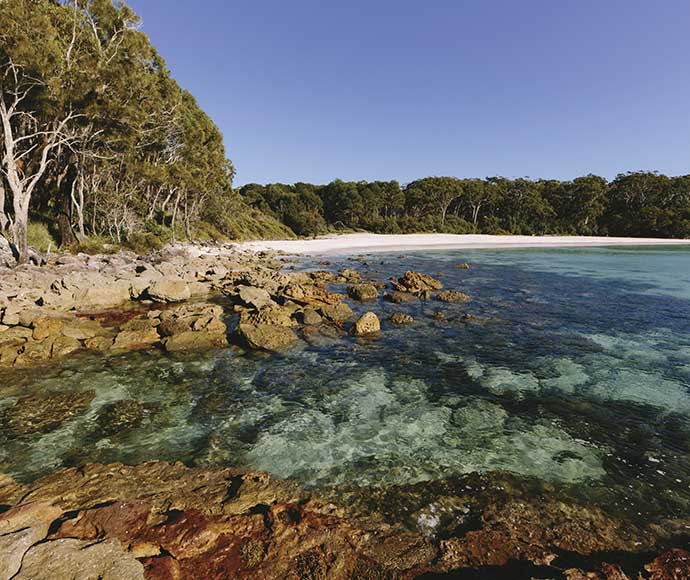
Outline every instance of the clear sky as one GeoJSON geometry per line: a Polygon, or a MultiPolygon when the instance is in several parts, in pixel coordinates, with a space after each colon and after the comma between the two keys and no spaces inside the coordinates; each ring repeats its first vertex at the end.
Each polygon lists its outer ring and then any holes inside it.
{"type": "Polygon", "coordinates": [[[690,173],[690,0],[132,0],[128,3],[143,17],[143,28],[163,55],[179,83],[193,93],[225,134],[228,155],[237,167],[236,184],[307,181],[397,179],[403,182],[430,175],[568,178],[592,172],[608,177],[627,170],[652,169],[673,175],[690,173]]]}

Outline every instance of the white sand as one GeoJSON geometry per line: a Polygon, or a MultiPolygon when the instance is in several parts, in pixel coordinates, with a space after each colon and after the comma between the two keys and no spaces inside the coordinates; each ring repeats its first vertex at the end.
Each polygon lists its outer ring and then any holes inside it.
{"type": "Polygon", "coordinates": [[[601,246],[654,246],[687,245],[690,249],[690,239],[680,240],[645,238],[565,236],[464,235],[436,234],[380,235],[382,234],[357,233],[325,236],[312,239],[288,240],[267,240],[243,243],[240,247],[253,250],[278,250],[293,254],[322,255],[361,253],[406,251],[430,249],[482,249],[505,248],[566,247],[601,246]]]}

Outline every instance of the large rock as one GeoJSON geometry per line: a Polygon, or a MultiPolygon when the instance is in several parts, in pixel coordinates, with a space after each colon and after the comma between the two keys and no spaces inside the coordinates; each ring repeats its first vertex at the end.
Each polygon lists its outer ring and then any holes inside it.
{"type": "Polygon", "coordinates": [[[203,350],[213,348],[220,348],[228,345],[225,330],[214,333],[210,332],[196,331],[188,331],[166,337],[162,342],[164,347],[167,352],[174,352],[196,350],[203,350]]]}
{"type": "Polygon", "coordinates": [[[405,325],[410,324],[414,322],[414,318],[410,315],[405,313],[398,312],[393,314],[389,317],[389,321],[393,324],[400,325],[405,325]]]}
{"type": "Polygon", "coordinates": [[[403,276],[393,283],[395,290],[403,292],[409,292],[415,294],[420,294],[436,290],[440,290],[443,288],[443,284],[429,275],[412,271],[406,271],[403,276]]]}
{"type": "Polygon", "coordinates": [[[244,341],[250,348],[276,352],[284,351],[296,343],[298,339],[297,335],[289,328],[285,326],[265,324],[254,325],[246,324],[240,324],[238,328],[239,334],[244,341]]]}
{"type": "Polygon", "coordinates": [[[155,326],[150,326],[141,329],[123,330],[118,333],[112,346],[113,349],[126,350],[136,350],[150,347],[160,341],[160,337],[155,326]]]}
{"type": "Polygon", "coordinates": [[[378,316],[372,312],[367,312],[357,320],[351,330],[351,333],[356,336],[361,336],[375,334],[381,331],[380,322],[378,316]]]}
{"type": "Polygon", "coordinates": [[[338,324],[345,322],[354,316],[353,310],[347,304],[342,303],[334,305],[328,305],[322,306],[319,310],[323,316],[325,318],[331,322],[338,324]]]}
{"type": "Polygon", "coordinates": [[[97,285],[89,286],[78,290],[73,293],[74,304],[81,310],[87,310],[93,308],[105,308],[118,306],[130,300],[130,282],[123,280],[114,280],[100,279],[97,285]]]}
{"type": "Polygon", "coordinates": [[[238,292],[238,297],[246,306],[250,306],[259,309],[266,307],[271,307],[277,304],[272,300],[271,296],[265,289],[252,286],[240,286],[238,292]]]}
{"type": "Polygon", "coordinates": [[[373,284],[356,284],[348,287],[348,296],[354,300],[361,301],[367,301],[376,300],[378,297],[378,290],[373,284]]]}
{"type": "Polygon", "coordinates": [[[191,296],[191,291],[188,285],[184,280],[174,277],[167,277],[156,281],[150,285],[147,291],[147,295],[153,300],[159,302],[180,302],[188,300],[191,296]]]}

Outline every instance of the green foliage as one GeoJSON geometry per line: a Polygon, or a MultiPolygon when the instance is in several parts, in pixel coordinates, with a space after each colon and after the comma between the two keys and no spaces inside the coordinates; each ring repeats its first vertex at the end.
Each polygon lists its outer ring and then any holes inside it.
{"type": "Polygon", "coordinates": [[[33,221],[28,224],[28,241],[30,246],[42,252],[47,252],[50,247],[53,250],[57,249],[58,245],[54,237],[52,236],[48,227],[45,223],[33,221]]]}
{"type": "Polygon", "coordinates": [[[247,185],[240,189],[240,196],[249,204],[270,214],[290,228],[296,235],[312,235],[327,231],[370,231],[380,233],[426,232],[542,235],[546,234],[690,237],[690,176],[668,177],[646,171],[620,175],[611,183],[596,175],[587,175],[570,181],[494,178],[460,179],[452,177],[430,177],[416,180],[403,187],[397,182],[347,182],[336,180],[326,185],[296,184],[247,185]],[[321,205],[314,200],[320,197],[321,205]]]}
{"type": "Polygon", "coordinates": [[[113,242],[109,238],[101,236],[92,236],[78,243],[76,250],[77,252],[91,255],[104,254],[115,254],[120,250],[120,246],[112,243],[113,242]]]}
{"type": "Polygon", "coordinates": [[[162,238],[151,232],[134,232],[126,239],[125,246],[140,255],[145,255],[163,248],[165,244],[162,238]]]}

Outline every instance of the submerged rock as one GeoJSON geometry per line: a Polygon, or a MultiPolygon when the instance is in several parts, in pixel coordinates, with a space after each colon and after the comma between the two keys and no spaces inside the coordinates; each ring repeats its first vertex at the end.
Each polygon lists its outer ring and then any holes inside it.
{"type": "Polygon", "coordinates": [[[439,301],[446,302],[468,302],[472,299],[468,295],[458,291],[454,290],[447,290],[440,293],[436,297],[439,301]]]}
{"type": "Polygon", "coordinates": [[[43,395],[34,394],[20,398],[15,404],[0,411],[0,431],[12,438],[20,437],[40,433],[47,433],[55,430],[68,421],[76,416],[84,413],[95,396],[95,391],[86,391],[84,392],[73,392],[51,393],[43,395]]]}
{"type": "Polygon", "coordinates": [[[378,316],[372,312],[367,312],[358,319],[351,330],[351,333],[356,336],[361,336],[373,334],[380,332],[380,322],[378,316]]]}
{"type": "Polygon", "coordinates": [[[393,314],[389,317],[389,321],[393,324],[400,325],[405,325],[410,324],[414,322],[414,318],[410,315],[403,313],[398,312],[393,314]]]}
{"type": "Polygon", "coordinates": [[[147,407],[142,403],[135,400],[128,399],[124,400],[118,400],[107,404],[100,409],[96,420],[98,427],[98,435],[107,437],[138,426],[143,420],[147,413],[147,407]]]}

